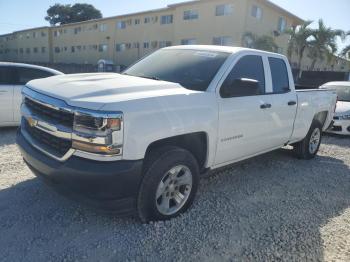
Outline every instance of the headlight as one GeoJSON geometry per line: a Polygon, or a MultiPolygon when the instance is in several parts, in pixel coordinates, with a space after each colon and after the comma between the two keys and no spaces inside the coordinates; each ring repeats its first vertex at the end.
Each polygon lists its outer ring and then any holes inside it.
{"type": "Polygon", "coordinates": [[[121,155],[122,153],[123,138],[122,113],[110,113],[100,112],[96,113],[86,112],[76,112],[74,118],[74,130],[72,139],[73,139],[72,147],[79,150],[87,152],[105,155],[121,155]]]}
{"type": "Polygon", "coordinates": [[[342,119],[345,120],[350,120],[350,114],[347,114],[339,117],[342,119]]]}
{"type": "Polygon", "coordinates": [[[336,117],[340,120],[350,120],[350,112],[349,114],[347,113],[343,115],[337,115],[336,117]]]}

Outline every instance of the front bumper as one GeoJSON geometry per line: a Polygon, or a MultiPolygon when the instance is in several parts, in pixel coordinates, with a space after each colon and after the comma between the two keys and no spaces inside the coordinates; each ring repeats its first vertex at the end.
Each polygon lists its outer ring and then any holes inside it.
{"type": "Polygon", "coordinates": [[[76,156],[72,156],[67,160],[63,162],[58,161],[44,154],[35,148],[24,138],[19,128],[17,135],[17,142],[25,162],[33,172],[37,176],[41,178],[47,183],[52,186],[59,192],[67,196],[78,200],[96,208],[112,211],[121,215],[125,215],[134,213],[136,209],[136,201],[142,174],[142,168],[143,160],[130,161],[122,160],[111,162],[96,161],[82,158],[76,156]]]}
{"type": "Polygon", "coordinates": [[[335,134],[344,135],[350,135],[350,120],[334,120],[334,122],[331,128],[327,129],[327,131],[326,132],[335,134]]]}

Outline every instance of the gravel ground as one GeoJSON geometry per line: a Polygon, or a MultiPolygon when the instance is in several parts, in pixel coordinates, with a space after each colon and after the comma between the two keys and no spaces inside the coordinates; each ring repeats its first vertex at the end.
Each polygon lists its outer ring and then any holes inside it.
{"type": "Polygon", "coordinates": [[[318,157],[311,161],[296,160],[289,149],[283,149],[249,160],[244,163],[217,172],[208,178],[203,179],[194,207],[187,213],[180,217],[171,221],[143,225],[133,218],[117,218],[87,209],[56,194],[39,180],[35,178],[23,162],[14,141],[15,129],[1,129],[0,137],[0,261],[176,261],[300,261],[306,260],[329,261],[350,261],[350,139],[330,136],[325,137],[318,157]]]}

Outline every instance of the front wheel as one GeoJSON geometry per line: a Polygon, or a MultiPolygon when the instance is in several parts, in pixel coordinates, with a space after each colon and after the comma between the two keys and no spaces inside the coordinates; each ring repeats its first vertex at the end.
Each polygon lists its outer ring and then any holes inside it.
{"type": "Polygon", "coordinates": [[[159,149],[151,153],[146,164],[147,165],[139,193],[137,206],[139,216],[142,222],[145,222],[171,219],[186,211],[192,205],[199,183],[199,168],[196,160],[190,152],[181,148],[175,147],[168,147],[159,149]]]}
{"type": "Polygon", "coordinates": [[[314,121],[311,126],[309,131],[306,137],[301,141],[295,144],[294,145],[294,150],[298,158],[303,159],[310,159],[314,158],[317,154],[318,153],[322,138],[322,126],[320,122],[316,121],[314,121]]]}

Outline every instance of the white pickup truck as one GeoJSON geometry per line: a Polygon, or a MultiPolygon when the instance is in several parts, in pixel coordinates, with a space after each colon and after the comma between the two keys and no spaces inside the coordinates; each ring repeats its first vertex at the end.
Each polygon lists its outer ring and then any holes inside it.
{"type": "Polygon", "coordinates": [[[41,177],[60,191],[101,207],[116,211],[120,214],[137,214],[142,221],[163,220],[177,216],[192,205],[202,173],[292,144],[298,157],[304,159],[311,159],[317,154],[321,141],[321,135],[332,123],[336,101],[336,92],[331,90],[319,90],[295,91],[291,69],[286,58],[282,55],[244,48],[209,46],[181,46],[161,49],[139,61],[123,73],[63,75],[29,82],[23,90],[22,122],[16,139],[25,161],[35,174],[41,177]]]}

